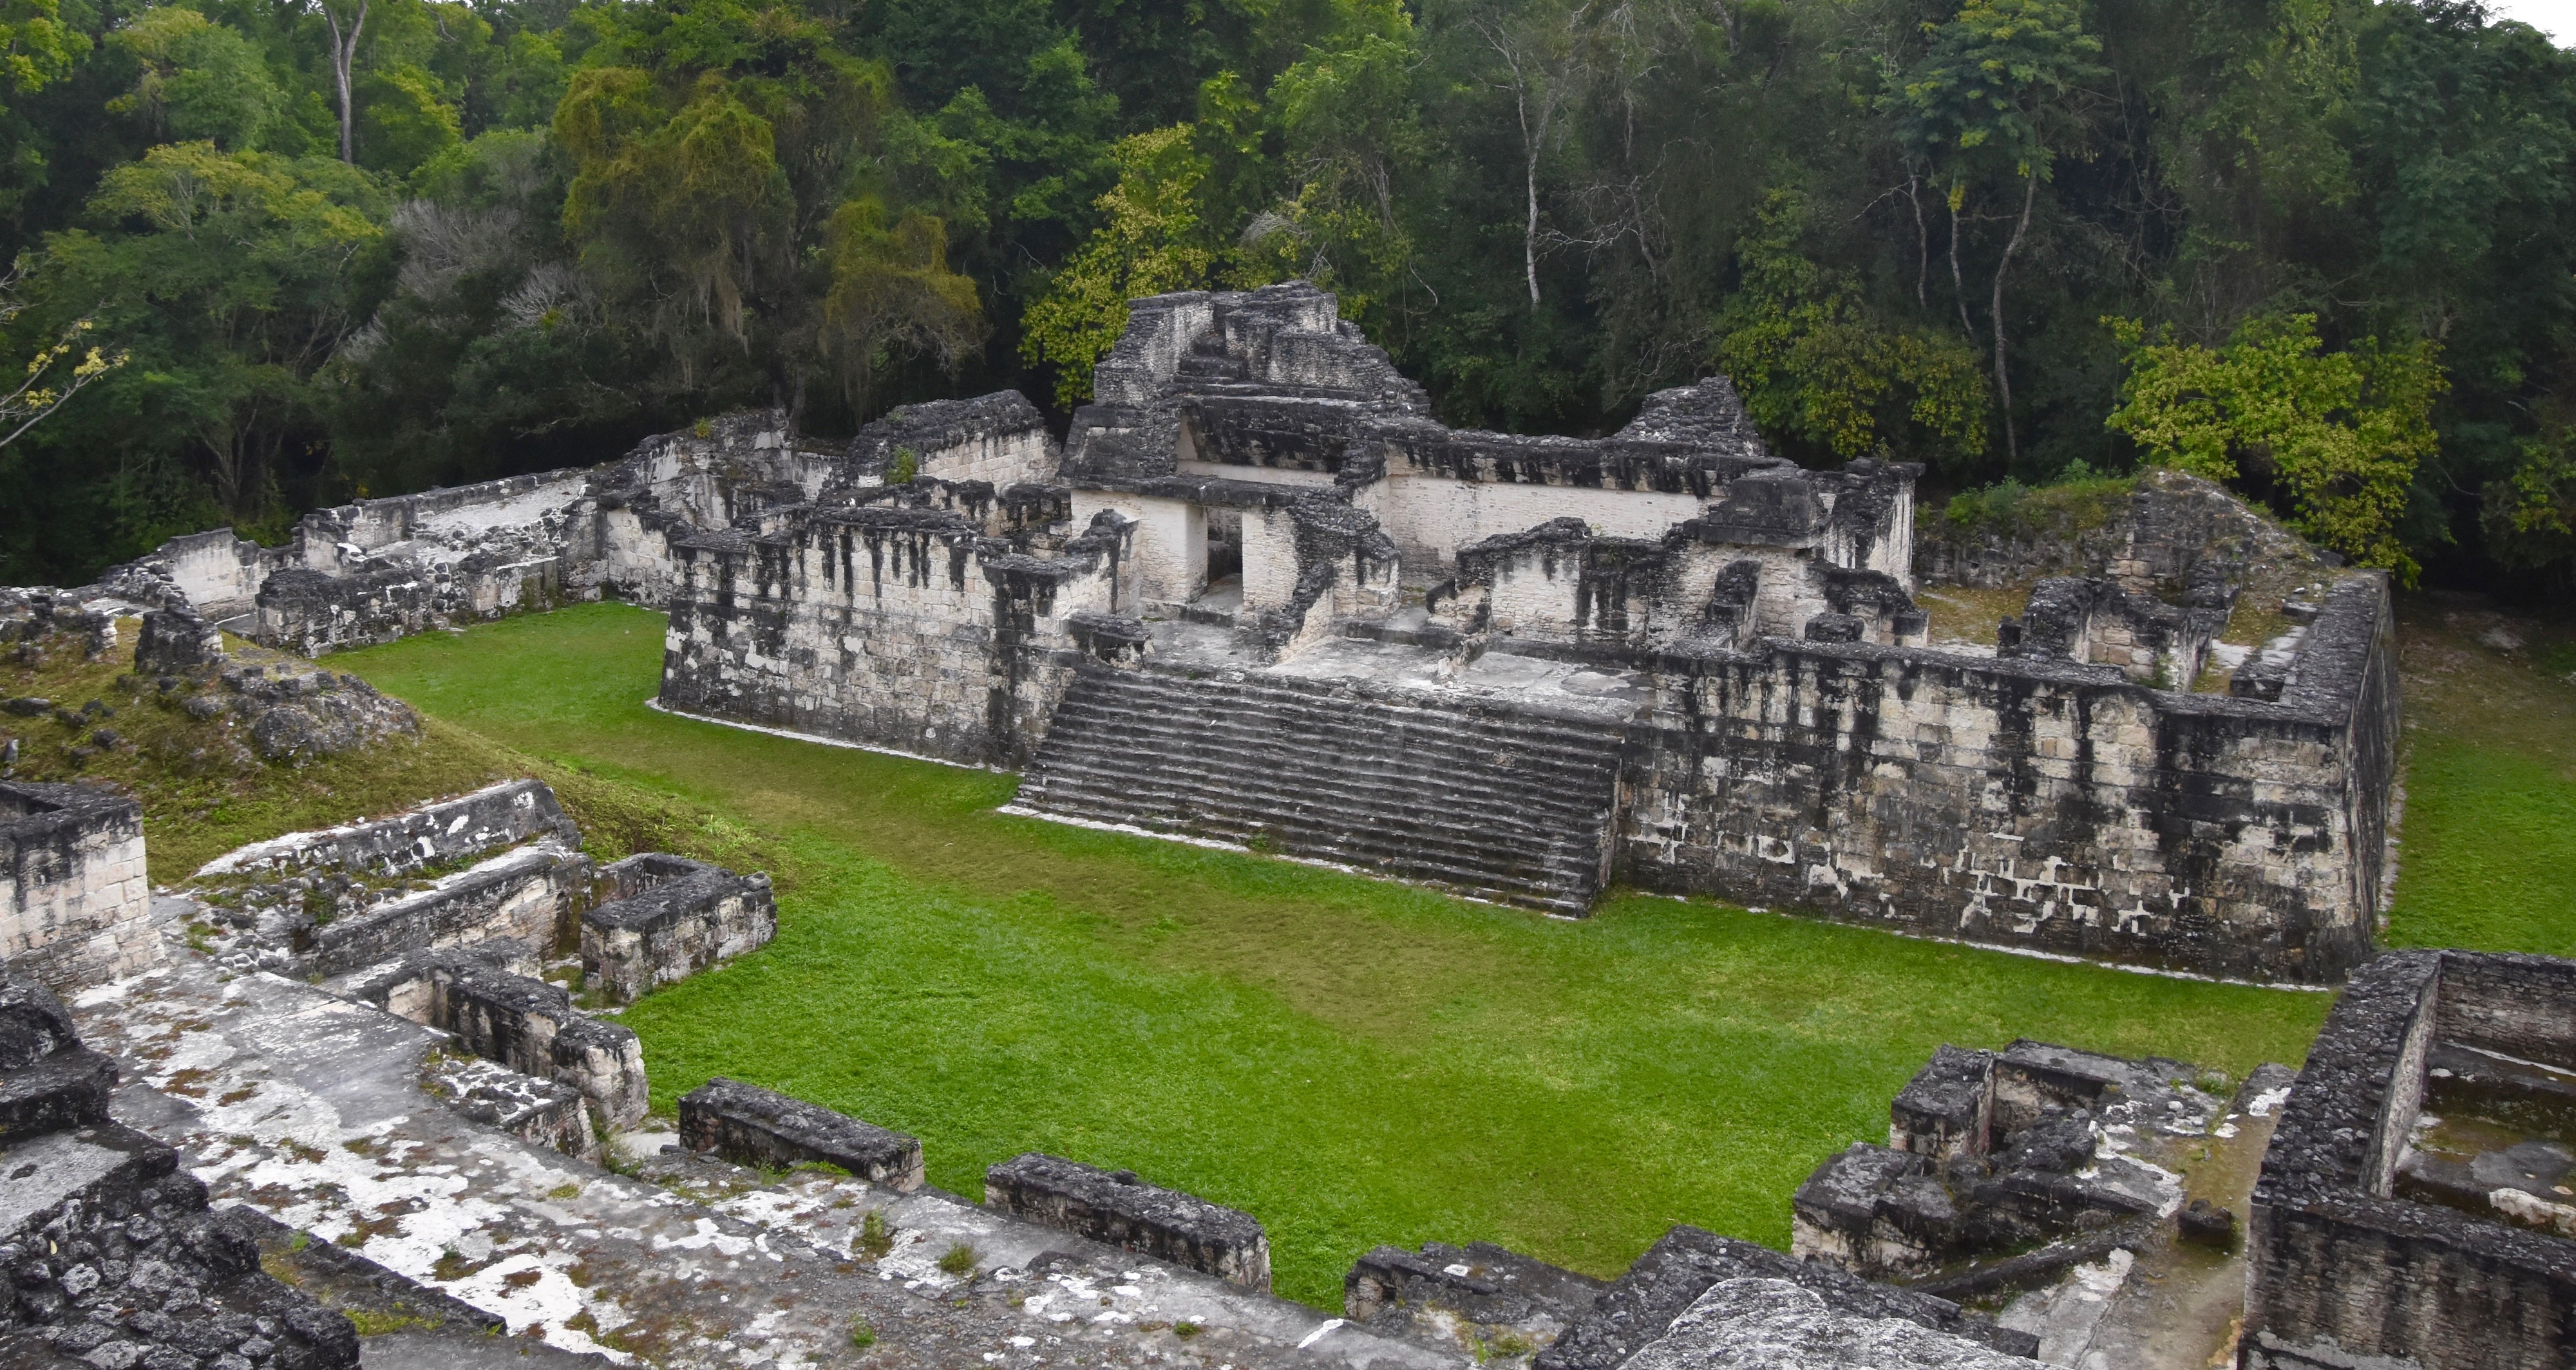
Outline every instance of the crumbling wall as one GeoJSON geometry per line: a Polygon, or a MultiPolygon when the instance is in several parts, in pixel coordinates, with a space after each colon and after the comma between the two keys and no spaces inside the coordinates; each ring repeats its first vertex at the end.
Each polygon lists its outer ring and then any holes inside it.
{"type": "Polygon", "coordinates": [[[1107,513],[1051,560],[1022,554],[954,512],[873,507],[812,511],[775,537],[704,535],[674,544],[680,572],[673,594],[661,701],[670,708],[867,741],[963,763],[1002,764],[1017,760],[1039,737],[1078,656],[1068,622],[1076,613],[1118,613],[1120,568],[1130,551],[1127,525],[1107,513]]]}
{"type": "Polygon", "coordinates": [[[58,989],[84,986],[134,973],[159,961],[163,947],[152,923],[140,808],[136,802],[96,786],[28,783],[0,783],[0,869],[7,879],[6,902],[0,905],[0,964],[58,989]]]}
{"type": "Polygon", "coordinates": [[[397,873],[550,835],[577,846],[581,836],[548,786],[532,778],[500,782],[455,798],[433,802],[391,817],[312,832],[294,833],[244,846],[203,866],[196,874],[200,877],[264,871],[283,874],[342,866],[397,873]]]}
{"type": "Polygon", "coordinates": [[[1621,825],[1621,868],[1648,888],[1695,890],[1934,934],[2263,978],[2330,981],[2367,956],[2375,926],[2393,733],[2393,634],[2382,580],[2358,576],[2337,592],[2341,609],[2303,663],[2300,689],[2278,705],[2146,689],[2111,668],[1771,639],[1749,650],[1668,654],[1656,662],[1660,699],[1635,748],[1630,806],[1621,825]]]}
{"type": "Polygon", "coordinates": [[[866,426],[846,448],[844,471],[835,478],[860,482],[883,480],[905,451],[913,454],[916,474],[951,481],[983,481],[997,488],[1051,478],[1059,452],[1039,410],[1015,389],[968,399],[936,401],[901,406],[866,426]]]}
{"type": "Polygon", "coordinates": [[[984,1202],[991,1208],[1126,1250],[1134,1251],[1217,1276],[1245,1288],[1267,1293],[1272,1279],[1269,1246],[1263,1226],[1249,1214],[1181,1192],[1142,1183],[1132,1171],[1107,1172],[1058,1157],[1030,1152],[987,1168],[984,1202]]]}

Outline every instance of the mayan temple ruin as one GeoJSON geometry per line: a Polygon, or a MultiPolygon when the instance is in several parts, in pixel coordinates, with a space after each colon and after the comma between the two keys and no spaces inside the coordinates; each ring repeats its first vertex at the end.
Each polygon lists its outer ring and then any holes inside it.
{"type": "MultiPolygon", "coordinates": [[[[1274,1233],[1257,1214],[1037,1150],[985,1167],[980,1195],[930,1185],[922,1139],[719,1073],[655,1115],[643,1040],[619,1015],[660,989],[774,956],[789,884],[672,852],[603,850],[547,784],[527,778],[245,846],[154,887],[138,805],[96,785],[0,782],[0,842],[13,878],[0,1007],[1,1366],[212,1370],[432,1364],[1078,1365],[1606,1370],[2241,1366],[2245,1370],[2505,1370],[2576,1356],[2576,1163],[2550,1123],[2576,1094],[2576,966],[2542,957],[2416,950],[2381,956],[2400,734],[2393,590],[2207,480],[2151,469],[2098,520],[2021,538],[1918,524],[1918,466],[1873,458],[1815,470],[1773,452],[1725,376],[1657,393],[1607,438],[1454,430],[1315,286],[1144,298],[1063,436],[1018,392],[900,407],[841,444],[798,435],[781,412],[738,412],[647,440],[621,461],[317,510],[272,549],[219,530],[180,538],[82,588],[0,591],[12,662],[133,660],[118,689],[227,730],[241,754],[293,765],[423,733],[412,707],[312,658],[603,598],[667,613],[656,710],[1017,776],[1005,813],[1317,863],[1572,920],[1624,889],[2194,978],[2341,992],[2305,1064],[2226,1073],[2000,1033],[1992,1050],[1943,1046],[1887,1104],[1887,1134],[1820,1142],[1791,1198],[1786,1253],[1678,1221],[1621,1273],[1581,1274],[1483,1240],[1376,1246],[1350,1267],[1337,1316],[1273,1295],[1274,1233]],[[1955,595],[2028,585],[2027,599],[1978,620],[1955,595]]],[[[11,698],[6,709],[112,754],[114,711],[11,698]]]]}
{"type": "Polygon", "coordinates": [[[1019,394],[908,406],[831,449],[798,440],[776,415],[741,414],[649,442],[623,462],[319,511],[273,552],[218,532],[180,539],[107,580],[142,601],[178,603],[263,643],[313,654],[551,602],[609,596],[669,609],[664,708],[1023,772],[1022,810],[1259,847],[1578,917],[1609,883],[1787,907],[1941,936],[2253,978],[2331,982],[2368,957],[2377,918],[2394,746],[2393,628],[2385,576],[2339,568],[2210,484],[2157,475],[2112,523],[2062,547],[1921,545],[1910,466],[1863,460],[1820,472],[1771,454],[1723,377],[1655,395],[1619,434],[1593,441],[1451,430],[1320,290],[1293,285],[1143,300],[1061,445],[1019,394]],[[1931,639],[1921,587],[2021,579],[2051,570],[1988,648],[1931,639]],[[2227,670],[2211,651],[2242,597],[2259,595],[2282,629],[2227,670]]]}

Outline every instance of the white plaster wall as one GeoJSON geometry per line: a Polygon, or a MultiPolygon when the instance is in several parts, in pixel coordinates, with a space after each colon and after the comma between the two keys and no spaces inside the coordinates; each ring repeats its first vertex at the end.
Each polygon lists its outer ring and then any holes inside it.
{"type": "Polygon", "coordinates": [[[581,499],[588,493],[588,472],[568,471],[553,474],[528,488],[514,489],[518,481],[505,481],[417,498],[418,517],[413,529],[417,533],[481,534],[509,528],[540,527],[547,515],[581,499]]]}
{"type": "Polygon", "coordinates": [[[1437,476],[1398,473],[1360,490],[1354,502],[1377,517],[1416,578],[1431,578],[1454,570],[1456,548],[1485,538],[1523,531],[1559,517],[1581,517],[1601,536],[1659,539],[1675,524],[1699,515],[1702,504],[1689,495],[1545,485],[1472,482],[1437,476]]]}
{"type": "Polygon", "coordinates": [[[1752,631],[1755,635],[1801,638],[1808,619],[1828,607],[1805,574],[1806,558],[1780,548],[1726,547],[1718,550],[1726,554],[1726,561],[1753,559],[1762,564],[1755,601],[1752,631]]]}
{"type": "Polygon", "coordinates": [[[1140,602],[1185,603],[1203,589],[1207,556],[1205,511],[1187,501],[1169,498],[1077,489],[1072,494],[1073,524],[1077,529],[1088,528],[1096,512],[1111,509],[1137,524],[1131,549],[1137,573],[1136,592],[1140,602]]]}
{"type": "Polygon", "coordinates": [[[253,599],[270,569],[260,547],[234,535],[229,528],[170,541],[158,553],[172,578],[194,606],[228,605],[253,599]]]}
{"type": "Polygon", "coordinates": [[[1490,596],[1490,626],[1494,632],[1523,636],[1561,638],[1571,635],[1581,570],[1580,552],[1558,547],[1551,558],[1547,550],[1532,547],[1494,566],[1490,596]]]}
{"type": "Polygon", "coordinates": [[[998,489],[1021,483],[1044,481],[1054,474],[1044,430],[1033,429],[1018,433],[982,436],[966,443],[920,454],[919,473],[951,481],[979,480],[989,482],[998,489]]]}

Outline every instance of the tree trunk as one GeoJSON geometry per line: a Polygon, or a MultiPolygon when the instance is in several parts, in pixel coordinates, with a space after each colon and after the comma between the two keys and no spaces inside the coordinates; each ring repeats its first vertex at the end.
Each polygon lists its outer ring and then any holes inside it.
{"type": "Polygon", "coordinates": [[[1917,289],[1918,308],[1928,308],[1927,292],[1928,264],[1928,229],[1919,203],[1919,175],[1909,166],[1907,191],[1918,233],[1918,266],[1917,289]]]}
{"type": "Polygon", "coordinates": [[[1950,211],[1951,227],[1948,249],[1949,261],[1954,283],[1954,293],[1963,329],[1972,348],[1977,342],[1975,330],[1965,304],[1964,283],[1959,258],[1960,221],[1959,212],[1962,191],[1955,186],[1947,200],[1950,211]]]}
{"type": "Polygon", "coordinates": [[[1994,338],[1994,366],[2007,441],[2008,458],[2017,459],[2017,436],[2013,417],[2007,358],[2007,332],[2003,314],[2006,271],[2027,229],[2035,202],[2036,176],[2026,176],[2025,201],[2013,232],[2003,250],[1994,276],[1991,309],[1994,338]]]}
{"type": "Polygon", "coordinates": [[[332,60],[340,113],[340,158],[345,163],[354,164],[354,132],[353,79],[354,53],[368,13],[369,0],[361,0],[355,18],[344,37],[335,12],[325,2],[320,8],[331,30],[333,42],[332,60]]]}
{"type": "Polygon", "coordinates": [[[1525,271],[1530,302],[1535,310],[1542,300],[1535,270],[1535,240],[1539,219],[1539,206],[1536,191],[1536,182],[1541,146],[1540,138],[1533,135],[1529,125],[1526,89],[1516,95],[1524,137],[1527,205],[1525,229],[1525,271]]]}

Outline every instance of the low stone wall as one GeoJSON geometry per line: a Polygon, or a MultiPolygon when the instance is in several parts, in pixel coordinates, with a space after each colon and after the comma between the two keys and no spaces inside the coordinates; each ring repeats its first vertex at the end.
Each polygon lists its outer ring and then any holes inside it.
{"type": "Polygon", "coordinates": [[[603,901],[580,916],[579,941],[586,987],[618,1003],[630,1003],[647,992],[763,946],[775,935],[778,914],[766,874],[739,875],[712,865],[662,853],[646,853],[614,863],[602,871],[603,901]]]}
{"type": "Polygon", "coordinates": [[[87,785],[0,783],[0,869],[7,879],[6,904],[0,906],[0,964],[54,986],[69,988],[101,982],[141,970],[159,961],[163,947],[150,918],[150,895],[139,804],[107,790],[87,785]]]}
{"type": "Polygon", "coordinates": [[[453,799],[440,801],[381,820],[286,836],[244,846],[198,870],[200,877],[267,871],[281,874],[340,866],[395,874],[548,835],[578,846],[580,831],[563,812],[551,789],[536,779],[505,781],[453,799]]]}
{"type": "MultiPolygon", "coordinates": [[[[2294,1370],[2376,1364],[2498,1369],[2566,1364],[2576,1339],[2576,1241],[2456,1207],[2391,1197],[2395,1171],[2423,1105],[2429,1058],[2446,1044],[2473,1046],[2526,1025],[2548,1025],[2532,1038],[2503,1037],[2512,1056],[2564,1070],[2576,1066],[2566,1025],[2576,1018],[2576,961],[2457,951],[2405,951],[2384,956],[2354,976],[2310,1050],[2269,1145],[2253,1201],[2249,1235],[2250,1278],[2240,1365],[2249,1370],[2294,1370]]],[[[2532,1201],[2521,1206],[2538,1216],[2547,1205],[2532,1201]]]]}
{"type": "Polygon", "coordinates": [[[514,938],[543,949],[570,942],[573,920],[589,896],[595,870],[589,858],[550,841],[542,841],[441,879],[433,889],[314,927],[299,957],[310,973],[337,976],[416,949],[469,945],[495,938],[514,938]]]}
{"type": "Polygon", "coordinates": [[[1242,1287],[1267,1292],[1271,1279],[1269,1246],[1262,1225],[1248,1214],[1175,1191],[1144,1184],[1130,1172],[1107,1172],[1057,1157],[1030,1152],[987,1169],[985,1200],[987,1206],[1086,1238],[1218,1276],[1242,1287]]]}
{"type": "Polygon", "coordinates": [[[693,1151],[712,1152],[726,1161],[763,1168],[780,1168],[808,1162],[833,1165],[862,1180],[905,1193],[919,1188],[925,1180],[922,1146],[916,1138],[751,1085],[718,1076],[679,1100],[679,1133],[682,1145],[693,1151]]]}

